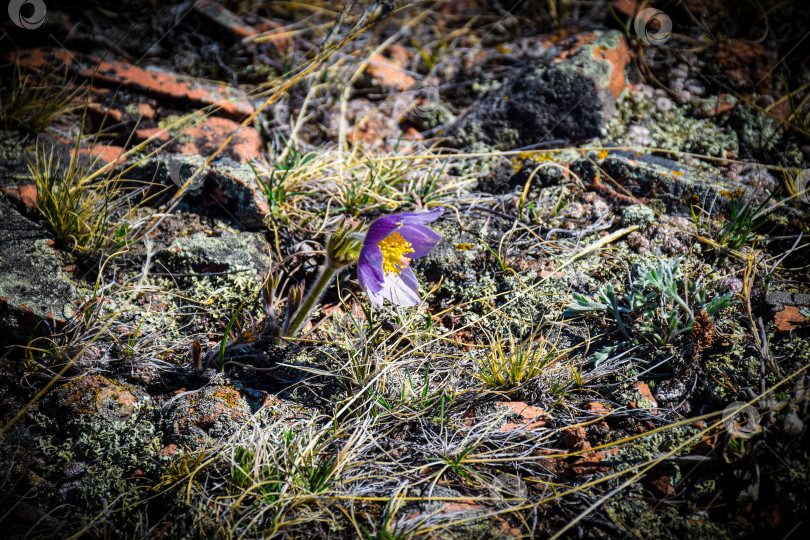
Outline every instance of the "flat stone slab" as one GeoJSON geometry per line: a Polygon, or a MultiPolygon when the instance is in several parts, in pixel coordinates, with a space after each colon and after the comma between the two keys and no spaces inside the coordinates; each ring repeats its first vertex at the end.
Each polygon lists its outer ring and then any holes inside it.
{"type": "Polygon", "coordinates": [[[770,317],[772,317],[777,329],[781,332],[788,332],[799,329],[805,329],[810,328],[810,294],[785,292],[786,291],[778,291],[770,293],[766,296],[765,301],[770,317]]]}
{"type": "Polygon", "coordinates": [[[241,233],[237,235],[210,236],[204,233],[196,233],[190,236],[178,238],[165,250],[158,253],[157,257],[169,268],[184,272],[204,275],[209,274],[214,275],[224,272],[247,272],[260,273],[268,271],[271,263],[269,249],[261,233],[241,233]]]}
{"type": "Polygon", "coordinates": [[[33,331],[46,333],[63,325],[74,313],[74,300],[78,297],[77,290],[62,269],[59,259],[45,228],[31,221],[15,209],[3,196],[0,200],[0,340],[7,343],[26,341],[33,331]]]}
{"type": "Polygon", "coordinates": [[[751,187],[727,178],[722,177],[664,158],[620,150],[612,151],[601,161],[600,166],[606,174],[625,189],[620,191],[611,181],[600,177],[594,168],[584,160],[580,160],[572,165],[572,169],[579,174],[583,182],[592,183],[594,188],[605,198],[616,198],[627,203],[634,203],[628,193],[645,204],[652,199],[661,200],[669,213],[689,213],[691,204],[699,205],[715,214],[728,211],[731,199],[729,194],[738,190],[759,198],[764,196],[756,194],[751,187]]]}
{"type": "MultiPolygon", "coordinates": [[[[183,201],[203,213],[223,213],[234,219],[244,228],[250,230],[264,230],[264,219],[270,210],[268,202],[254,173],[250,166],[224,158],[213,162],[188,186],[183,201]]],[[[178,188],[191,178],[195,171],[204,165],[205,159],[199,156],[168,155],[145,159],[126,173],[126,178],[166,185],[175,184],[178,188]]]]}
{"type": "Polygon", "coordinates": [[[17,60],[23,67],[47,67],[52,68],[61,64],[74,67],[81,78],[92,78],[97,83],[120,85],[151,96],[181,102],[188,102],[202,106],[217,106],[224,115],[241,120],[253,113],[254,109],[246,93],[240,89],[235,87],[182,76],[156,68],[143,68],[122,60],[103,60],[97,57],[55,48],[34,48],[14,52],[6,57],[10,60],[17,60]]]}

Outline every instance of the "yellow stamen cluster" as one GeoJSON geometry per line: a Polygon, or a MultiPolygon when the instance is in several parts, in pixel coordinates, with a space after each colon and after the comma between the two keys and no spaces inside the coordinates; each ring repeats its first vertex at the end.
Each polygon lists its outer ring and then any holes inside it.
{"type": "Polygon", "coordinates": [[[386,275],[392,274],[399,275],[409,264],[411,260],[404,256],[415,251],[412,248],[412,244],[403,238],[399,232],[394,232],[382,240],[378,244],[382,252],[383,260],[383,270],[386,275]]]}

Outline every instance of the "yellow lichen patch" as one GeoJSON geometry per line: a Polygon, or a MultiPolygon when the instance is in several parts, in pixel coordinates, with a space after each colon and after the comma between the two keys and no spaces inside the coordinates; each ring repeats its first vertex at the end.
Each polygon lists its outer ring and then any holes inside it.
{"type": "Polygon", "coordinates": [[[239,407],[241,400],[241,395],[238,390],[226,386],[222,386],[215,389],[212,397],[220,399],[226,403],[230,408],[235,409],[239,407]]]}
{"type": "Polygon", "coordinates": [[[392,274],[399,275],[409,264],[411,260],[404,256],[415,251],[412,248],[412,244],[403,238],[399,232],[394,232],[379,242],[378,245],[382,251],[383,261],[383,270],[386,275],[392,274]]]}
{"type": "Polygon", "coordinates": [[[559,156],[560,152],[558,151],[544,151],[532,151],[522,152],[518,154],[518,157],[523,160],[531,159],[533,161],[537,163],[544,162],[553,161],[559,156]]]}
{"type": "Polygon", "coordinates": [[[608,151],[603,149],[598,154],[598,159],[602,160],[603,159],[607,157],[609,153],[608,151]]]}
{"type": "Polygon", "coordinates": [[[739,199],[745,193],[741,188],[737,188],[733,190],[721,190],[720,195],[729,200],[739,199]]]}
{"type": "Polygon", "coordinates": [[[459,251],[467,251],[473,249],[473,245],[466,243],[458,243],[453,246],[459,251]]]}

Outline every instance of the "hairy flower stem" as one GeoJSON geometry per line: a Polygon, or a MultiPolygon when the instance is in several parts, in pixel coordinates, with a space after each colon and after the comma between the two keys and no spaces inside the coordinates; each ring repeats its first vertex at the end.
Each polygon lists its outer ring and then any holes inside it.
{"type": "Polygon", "coordinates": [[[307,321],[311,312],[339,269],[328,262],[323,267],[320,275],[299,306],[292,317],[290,318],[283,336],[287,338],[292,337],[307,321]]]}

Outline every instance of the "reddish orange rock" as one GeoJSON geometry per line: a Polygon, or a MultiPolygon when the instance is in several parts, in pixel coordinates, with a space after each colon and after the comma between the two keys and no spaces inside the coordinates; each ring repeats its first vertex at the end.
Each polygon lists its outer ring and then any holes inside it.
{"type": "Polygon", "coordinates": [[[388,56],[395,65],[402,67],[406,66],[413,56],[415,54],[401,45],[397,44],[392,44],[387,50],[388,56]]]}
{"type": "Polygon", "coordinates": [[[269,41],[279,49],[288,49],[293,45],[293,41],[288,32],[286,32],[283,25],[274,21],[266,19],[256,24],[253,28],[260,34],[250,39],[256,43],[269,41]]]}
{"type": "Polygon", "coordinates": [[[610,414],[611,409],[609,405],[598,402],[589,402],[584,408],[588,411],[595,414],[600,416],[610,414]]]}
{"type": "Polygon", "coordinates": [[[775,314],[774,321],[777,329],[781,332],[789,332],[798,328],[803,327],[808,325],[808,317],[802,314],[799,307],[793,306],[785,306],[783,310],[775,314]]]}
{"type": "Polygon", "coordinates": [[[108,84],[120,84],[128,88],[157,97],[180,101],[185,101],[204,106],[212,105],[220,108],[223,114],[242,119],[253,113],[254,109],[244,91],[224,84],[219,85],[202,80],[186,78],[164,71],[142,68],[121,60],[106,60],[61,49],[49,48],[36,48],[13,52],[5,57],[11,60],[18,60],[23,67],[39,67],[52,66],[57,63],[76,67],[79,76],[108,84]]]}
{"type": "Polygon", "coordinates": [[[615,11],[619,14],[625,17],[632,17],[636,12],[638,8],[638,4],[636,0],[614,0],[612,6],[615,11]]]}
{"type": "Polygon", "coordinates": [[[715,62],[729,78],[746,90],[755,90],[762,94],[768,94],[772,78],[772,66],[768,51],[763,45],[755,42],[740,40],[733,40],[720,46],[714,58],[715,62]]]}
{"type": "Polygon", "coordinates": [[[618,98],[625,89],[627,84],[627,80],[625,74],[625,69],[631,57],[629,49],[624,36],[617,36],[618,46],[614,48],[602,47],[595,47],[593,50],[593,57],[598,60],[606,60],[612,65],[606,90],[612,93],[615,98],[618,98]]]}
{"type": "Polygon", "coordinates": [[[109,125],[111,121],[120,123],[124,118],[124,112],[120,110],[102,105],[102,104],[92,102],[87,105],[88,112],[92,113],[100,119],[98,120],[105,119],[105,125],[109,125]]]}
{"type": "Polygon", "coordinates": [[[629,48],[623,35],[616,32],[592,32],[588,33],[578,33],[575,38],[565,44],[564,48],[553,62],[562,65],[570,65],[593,77],[598,89],[606,91],[614,98],[618,98],[627,87],[628,82],[625,74],[625,70],[632,56],[632,52],[629,48]],[[586,55],[599,62],[608,62],[608,66],[595,69],[587,65],[586,55]]]}
{"type": "Polygon", "coordinates": [[[252,26],[248,25],[232,12],[220,4],[210,0],[197,0],[194,5],[194,9],[201,14],[225,29],[242,38],[247,38],[256,35],[257,31],[252,26]]]}
{"type": "Polygon", "coordinates": [[[604,472],[613,468],[605,461],[610,457],[617,454],[620,451],[616,448],[609,448],[596,452],[592,451],[585,454],[582,458],[571,464],[571,470],[575,475],[592,474],[598,472],[604,472]]]}
{"type": "Polygon", "coordinates": [[[199,390],[183,394],[174,398],[172,406],[167,415],[168,433],[174,444],[191,448],[198,448],[213,443],[217,438],[234,431],[249,418],[250,412],[248,405],[238,390],[227,386],[209,386],[199,390]]]}
{"type": "Polygon", "coordinates": [[[140,116],[150,119],[154,118],[156,112],[154,107],[149,104],[145,103],[139,103],[137,106],[137,111],[140,116]]]}
{"type": "Polygon", "coordinates": [[[36,208],[37,204],[37,189],[35,184],[25,184],[11,188],[0,188],[0,192],[8,195],[30,208],[36,208]]]}
{"type": "Polygon", "coordinates": [[[653,409],[658,407],[658,404],[651,391],[648,385],[641,381],[639,381],[633,384],[633,388],[641,394],[642,399],[638,400],[632,400],[627,403],[632,407],[637,408],[649,408],[653,409]]]}
{"type": "Polygon", "coordinates": [[[183,142],[179,148],[180,152],[186,154],[199,154],[206,156],[213,154],[231,134],[236,133],[226,149],[226,153],[232,154],[234,158],[241,162],[246,162],[258,157],[261,151],[261,139],[257,130],[249,125],[240,128],[241,124],[225,118],[217,117],[209,117],[202,123],[196,126],[186,128],[181,131],[179,139],[183,142]]]}
{"type": "Polygon", "coordinates": [[[586,439],[586,431],[584,427],[580,425],[577,425],[567,428],[564,438],[563,443],[569,450],[577,452],[590,450],[591,446],[589,442],[586,439]]]}
{"type": "Polygon", "coordinates": [[[672,482],[673,480],[671,474],[666,466],[657,465],[650,470],[647,474],[647,479],[650,486],[659,496],[666,497],[671,497],[676,495],[676,491],[672,482]]]}
{"type": "Polygon", "coordinates": [[[154,140],[164,143],[168,141],[170,137],[168,133],[165,129],[158,127],[153,128],[148,128],[136,129],[135,134],[136,138],[140,140],[146,140],[150,139],[154,136],[154,140]]]}
{"type": "Polygon", "coordinates": [[[169,444],[158,452],[157,455],[159,457],[171,457],[179,452],[180,448],[175,444],[169,444]]]}
{"type": "MultiPolygon", "coordinates": [[[[124,155],[125,151],[123,147],[112,145],[97,145],[89,149],[80,149],[78,154],[83,155],[88,154],[99,158],[106,163],[113,163],[116,165],[120,165],[126,162],[124,155]]],[[[69,151],[72,156],[75,152],[75,149],[69,151]]]]}
{"type": "Polygon", "coordinates": [[[528,430],[546,426],[550,419],[549,415],[541,409],[536,407],[530,406],[523,402],[498,402],[495,407],[510,409],[512,412],[521,417],[522,423],[508,422],[501,428],[500,432],[506,432],[518,429],[523,429],[528,430]]]}
{"type": "Polygon", "coordinates": [[[718,116],[733,109],[737,102],[730,102],[727,94],[719,94],[715,103],[711,108],[709,112],[714,116],[718,116]]]}
{"type": "Polygon", "coordinates": [[[375,54],[369,58],[368,73],[374,77],[381,86],[394,88],[403,91],[415,83],[415,79],[394,63],[379,54],[375,54]]]}
{"type": "Polygon", "coordinates": [[[384,131],[385,127],[381,119],[377,117],[363,118],[348,135],[348,140],[354,144],[362,141],[367,144],[372,145],[381,139],[384,131]]]}
{"type": "Polygon", "coordinates": [[[407,140],[417,141],[421,141],[425,138],[421,134],[417,129],[413,127],[409,127],[403,134],[403,138],[407,140]]]}

